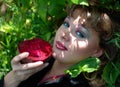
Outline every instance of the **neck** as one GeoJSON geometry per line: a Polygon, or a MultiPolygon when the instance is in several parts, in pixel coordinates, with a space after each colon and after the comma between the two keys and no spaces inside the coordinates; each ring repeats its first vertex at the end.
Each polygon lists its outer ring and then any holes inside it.
{"type": "Polygon", "coordinates": [[[56,60],[55,60],[53,65],[50,71],[47,73],[43,79],[44,82],[46,79],[49,80],[54,77],[58,77],[57,78],[65,75],[65,72],[64,72],[69,66],[65,64],[61,63],[56,60]]]}
{"type": "Polygon", "coordinates": [[[55,80],[65,75],[65,72],[64,71],[68,68],[64,66],[66,65],[64,65],[60,63],[56,60],[55,60],[53,65],[51,69],[44,77],[40,82],[42,83],[42,82],[55,80]]]}
{"type": "Polygon", "coordinates": [[[50,73],[54,73],[52,74],[57,75],[65,74],[65,72],[64,71],[70,66],[65,64],[58,62],[56,59],[53,65],[51,71],[50,69],[50,73]]]}

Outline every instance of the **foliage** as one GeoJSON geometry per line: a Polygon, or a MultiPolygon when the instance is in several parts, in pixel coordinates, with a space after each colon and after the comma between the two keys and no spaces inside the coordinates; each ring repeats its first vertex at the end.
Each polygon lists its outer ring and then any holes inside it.
{"type": "Polygon", "coordinates": [[[100,0],[100,2],[101,2],[99,6],[109,9],[113,10],[120,11],[120,1],[118,0],[100,0]]]}
{"type": "Polygon", "coordinates": [[[0,78],[4,75],[9,71],[11,70],[10,62],[13,57],[18,53],[17,50],[17,44],[21,41],[25,39],[30,39],[34,37],[37,37],[42,38],[47,41],[50,41],[51,39],[54,35],[57,28],[61,23],[59,20],[64,18],[66,16],[65,7],[66,6],[68,2],[67,2],[64,0],[57,1],[55,0],[43,0],[45,1],[39,0],[4,0],[0,1],[0,6],[1,4],[0,11],[0,54],[0,78]]]}
{"type": "MultiPolygon", "coordinates": [[[[96,5],[100,7],[105,8],[112,10],[120,11],[120,2],[117,0],[43,0],[0,0],[0,78],[4,75],[9,71],[11,70],[10,62],[13,57],[17,54],[18,54],[17,49],[17,44],[21,41],[25,39],[30,39],[34,37],[37,37],[42,38],[45,40],[50,41],[51,39],[54,35],[56,30],[60,25],[66,15],[66,11],[65,9],[70,7],[73,3],[76,4],[80,4],[84,5],[89,6],[90,1],[92,1],[97,4],[96,5]],[[95,2],[97,1],[100,1],[100,3],[95,2]]],[[[111,61],[105,66],[104,71],[102,76],[108,85],[108,87],[119,87],[120,83],[120,69],[119,67],[120,59],[116,59],[118,60],[113,62],[111,61]]],[[[109,42],[115,44],[120,50],[120,32],[116,32],[114,36],[116,37],[109,42]]],[[[120,55],[117,55],[118,58],[120,58],[120,55]]],[[[109,54],[107,57],[109,58],[109,54]]]]}
{"type": "MultiPolygon", "coordinates": [[[[120,75],[120,66],[119,68],[120,64],[120,58],[119,60],[120,56],[120,53],[119,55],[120,49],[120,32],[117,32],[113,34],[114,38],[109,41],[108,44],[113,44],[118,48],[118,52],[116,56],[117,57],[116,60],[115,60],[108,62],[109,63],[105,66],[104,71],[102,76],[104,80],[105,80],[108,85],[108,87],[120,87],[118,86],[120,83],[118,85],[118,83],[120,79],[120,78],[118,78],[120,75]]],[[[109,60],[109,56],[107,53],[106,55],[109,60]]]]}
{"type": "Polygon", "coordinates": [[[72,66],[64,72],[71,75],[71,77],[77,77],[81,72],[85,72],[90,73],[95,71],[98,70],[101,62],[100,62],[99,58],[96,58],[92,57],[94,58],[89,58],[82,60],[78,63],[73,66],[72,66]]]}
{"type": "MultiPolygon", "coordinates": [[[[120,31],[116,32],[115,32],[113,36],[114,38],[109,41],[108,43],[111,44],[111,43],[115,45],[116,45],[117,49],[118,47],[118,52],[116,57],[118,58],[114,58],[118,60],[114,60],[109,62],[108,63],[105,67],[103,71],[102,78],[106,81],[107,87],[119,87],[120,83],[120,67],[119,69],[120,63],[120,53],[119,55],[120,49],[120,31]]],[[[80,4],[88,6],[92,4],[96,5],[97,6],[100,8],[104,8],[112,11],[120,12],[120,1],[116,0],[101,0],[97,1],[93,0],[93,1],[91,0],[86,0],[88,1],[84,0],[71,0],[74,2],[72,3],[79,4],[80,4]],[[90,2],[92,1],[92,3],[90,2]]],[[[109,60],[110,58],[108,54],[107,53],[106,56],[109,60]]]]}

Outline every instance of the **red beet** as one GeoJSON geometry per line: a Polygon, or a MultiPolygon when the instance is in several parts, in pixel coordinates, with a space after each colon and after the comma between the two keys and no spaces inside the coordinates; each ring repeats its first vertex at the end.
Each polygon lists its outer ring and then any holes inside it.
{"type": "Polygon", "coordinates": [[[46,41],[42,39],[38,38],[33,38],[35,39],[27,40],[23,41],[18,44],[18,50],[20,53],[25,52],[29,52],[29,55],[27,59],[23,61],[25,62],[29,62],[44,61],[46,60],[51,56],[52,52],[52,46],[46,41]]]}

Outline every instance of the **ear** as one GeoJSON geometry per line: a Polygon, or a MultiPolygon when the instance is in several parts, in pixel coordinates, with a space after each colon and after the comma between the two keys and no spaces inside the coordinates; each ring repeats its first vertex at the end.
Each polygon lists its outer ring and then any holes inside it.
{"type": "Polygon", "coordinates": [[[99,49],[97,50],[93,53],[92,57],[100,57],[103,53],[103,49],[99,49]]]}

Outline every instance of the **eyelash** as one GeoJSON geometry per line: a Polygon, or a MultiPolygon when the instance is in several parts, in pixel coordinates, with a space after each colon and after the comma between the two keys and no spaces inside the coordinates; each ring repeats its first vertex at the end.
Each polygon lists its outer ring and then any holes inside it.
{"type": "Polygon", "coordinates": [[[86,38],[85,35],[80,31],[78,30],[75,32],[78,37],[81,38],[86,38]]]}
{"type": "MultiPolygon", "coordinates": [[[[80,38],[85,38],[85,36],[80,30],[76,30],[78,31],[75,31],[75,34],[80,38]]],[[[70,26],[68,22],[64,21],[63,24],[66,28],[69,28],[70,26]]]]}
{"type": "Polygon", "coordinates": [[[70,26],[68,22],[64,21],[63,24],[66,28],[70,28],[68,27],[70,26]]]}

